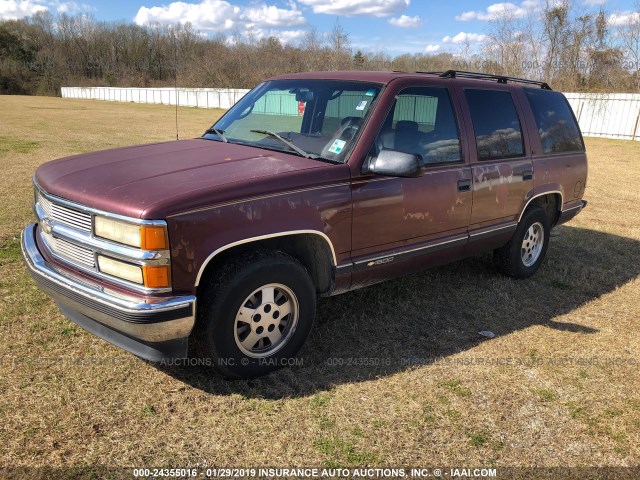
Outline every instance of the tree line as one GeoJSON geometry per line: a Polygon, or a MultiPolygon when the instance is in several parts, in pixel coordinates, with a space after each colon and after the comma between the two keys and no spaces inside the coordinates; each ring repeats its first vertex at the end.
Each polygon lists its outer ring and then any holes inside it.
{"type": "Polygon", "coordinates": [[[480,46],[462,41],[454,52],[405,54],[393,56],[385,52],[365,53],[353,49],[348,34],[338,21],[330,32],[320,32],[312,26],[296,44],[281,42],[277,37],[257,38],[250,32],[207,37],[188,25],[162,25],[142,26],[121,22],[100,22],[88,16],[52,15],[46,11],[25,19],[0,22],[0,93],[58,95],[62,86],[127,86],[144,87],[165,86],[251,88],[266,78],[283,73],[320,70],[392,70],[415,71],[469,70],[548,81],[556,90],[575,91],[640,92],[640,5],[636,5],[636,13],[614,23],[606,11],[585,12],[582,6],[564,0],[547,3],[541,11],[532,11],[523,16],[506,9],[488,21],[484,41],[480,46]]]}

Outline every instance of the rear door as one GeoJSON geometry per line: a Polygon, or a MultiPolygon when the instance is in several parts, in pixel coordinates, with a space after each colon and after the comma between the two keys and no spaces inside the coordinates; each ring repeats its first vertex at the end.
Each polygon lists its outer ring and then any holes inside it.
{"type": "Polygon", "coordinates": [[[496,236],[499,243],[514,230],[524,201],[530,196],[533,189],[533,174],[532,163],[525,133],[526,127],[519,104],[510,89],[493,84],[459,88],[461,101],[466,104],[465,115],[471,128],[469,133],[470,141],[470,155],[473,184],[473,203],[469,230],[470,242],[496,236]]]}

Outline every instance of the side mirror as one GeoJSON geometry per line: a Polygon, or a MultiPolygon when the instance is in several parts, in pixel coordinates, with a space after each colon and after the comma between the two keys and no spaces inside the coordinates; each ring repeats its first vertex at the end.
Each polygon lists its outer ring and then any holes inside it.
{"type": "Polygon", "coordinates": [[[396,177],[404,177],[408,178],[417,177],[424,175],[425,171],[424,163],[420,155],[406,153],[394,150],[384,149],[379,152],[378,156],[370,159],[368,172],[373,174],[396,177]]]}

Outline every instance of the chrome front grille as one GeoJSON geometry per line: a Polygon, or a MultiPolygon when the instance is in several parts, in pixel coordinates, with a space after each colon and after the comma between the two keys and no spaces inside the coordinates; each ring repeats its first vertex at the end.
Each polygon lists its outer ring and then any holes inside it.
{"type": "Polygon", "coordinates": [[[107,283],[145,294],[165,293],[171,291],[171,286],[155,287],[148,287],[143,284],[124,277],[118,277],[100,270],[97,259],[104,257],[132,266],[137,266],[141,269],[148,265],[159,266],[170,265],[170,253],[169,249],[157,250],[147,250],[112,241],[95,235],[93,225],[95,217],[111,218],[138,225],[160,225],[166,229],[166,222],[159,220],[145,220],[123,216],[99,210],[51,195],[41,190],[38,184],[34,182],[35,186],[34,198],[35,202],[34,210],[39,222],[38,234],[43,250],[58,261],[86,274],[100,279],[107,283]]]}
{"type": "Polygon", "coordinates": [[[53,232],[45,226],[55,224],[89,234],[92,232],[92,217],[90,213],[69,207],[56,202],[52,197],[47,198],[40,190],[36,189],[35,201],[40,210],[40,215],[45,217],[39,219],[44,223],[41,232],[42,240],[51,254],[61,260],[83,269],[96,270],[95,252],[91,249],[80,245],[53,233],[53,232]]]}
{"type": "Polygon", "coordinates": [[[73,243],[60,238],[57,238],[47,234],[42,234],[42,237],[47,246],[53,254],[59,256],[68,261],[90,268],[95,268],[95,259],[94,252],[91,250],[77,245],[73,243]]]}
{"type": "Polygon", "coordinates": [[[72,209],[52,202],[48,199],[38,192],[37,196],[37,200],[49,219],[54,220],[60,223],[85,232],[91,232],[92,228],[92,223],[91,214],[77,210],[72,209]]]}

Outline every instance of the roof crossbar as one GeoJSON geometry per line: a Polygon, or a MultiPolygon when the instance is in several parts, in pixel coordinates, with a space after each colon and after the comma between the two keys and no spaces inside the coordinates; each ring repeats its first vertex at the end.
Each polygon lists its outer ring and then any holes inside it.
{"type": "Polygon", "coordinates": [[[540,86],[540,88],[547,90],[552,90],[548,83],[514,77],[473,72],[457,70],[448,70],[444,72],[427,72],[437,74],[441,77],[446,78],[457,78],[455,77],[478,79],[497,80],[498,83],[506,84],[508,81],[513,82],[535,85],[540,86]]]}

